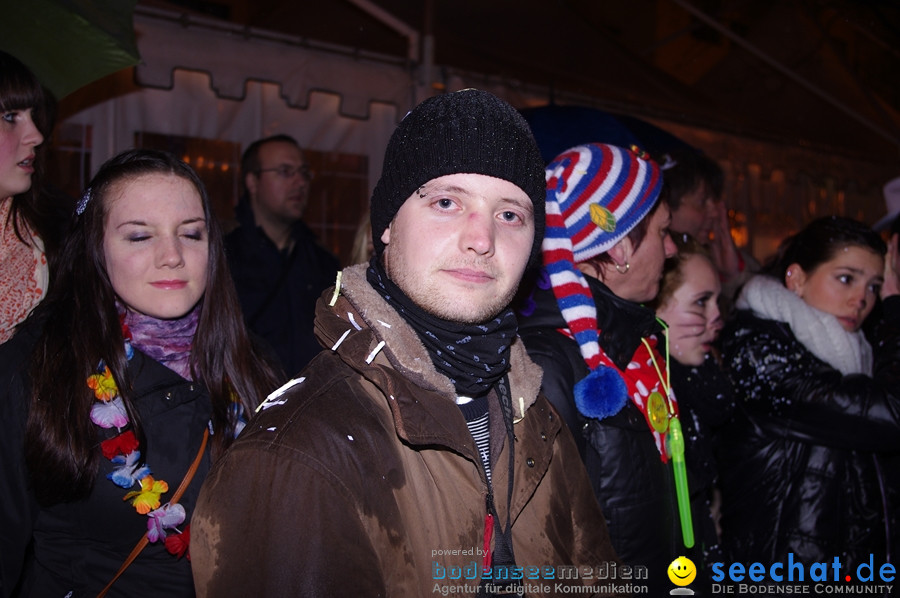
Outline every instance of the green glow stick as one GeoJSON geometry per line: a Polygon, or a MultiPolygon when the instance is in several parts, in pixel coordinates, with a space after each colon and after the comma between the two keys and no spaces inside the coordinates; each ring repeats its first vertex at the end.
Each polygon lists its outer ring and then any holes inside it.
{"type": "Polygon", "coordinates": [[[684,439],[680,421],[676,416],[669,421],[668,445],[669,453],[672,459],[680,521],[682,530],[683,542],[686,548],[691,548],[694,544],[694,539],[687,477],[684,457],[685,447],[684,439]]]}

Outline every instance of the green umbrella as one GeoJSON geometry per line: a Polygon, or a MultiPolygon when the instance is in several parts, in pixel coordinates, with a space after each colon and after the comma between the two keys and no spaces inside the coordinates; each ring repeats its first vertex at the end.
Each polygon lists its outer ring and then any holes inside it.
{"type": "Polygon", "coordinates": [[[85,85],[106,75],[136,64],[141,60],[135,42],[133,15],[136,0],[0,0],[3,15],[0,19],[0,48],[18,58],[30,68],[57,99],[61,99],[85,85]]]}

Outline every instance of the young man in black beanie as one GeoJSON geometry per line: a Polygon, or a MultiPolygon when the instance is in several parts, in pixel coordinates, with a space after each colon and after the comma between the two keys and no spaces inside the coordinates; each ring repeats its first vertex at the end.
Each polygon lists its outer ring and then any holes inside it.
{"type": "Polygon", "coordinates": [[[208,477],[193,515],[191,556],[198,596],[410,596],[475,594],[555,595],[567,587],[597,584],[596,596],[612,594],[615,575],[599,581],[598,571],[617,570],[606,526],[569,432],[540,391],[541,374],[522,348],[510,303],[528,263],[539,257],[544,221],[544,173],[540,153],[524,119],[509,105],[487,92],[465,90],[428,99],[407,115],[391,138],[370,206],[376,254],[371,263],[344,269],[335,289],[324,294],[317,309],[316,333],[325,350],[293,381],[269,396],[247,428],[208,477]],[[581,567],[572,580],[572,565],[581,567]]]}

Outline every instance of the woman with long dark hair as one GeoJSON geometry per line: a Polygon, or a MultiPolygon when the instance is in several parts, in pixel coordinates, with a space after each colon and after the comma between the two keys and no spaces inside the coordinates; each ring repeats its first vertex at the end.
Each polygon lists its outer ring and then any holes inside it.
{"type": "Polygon", "coordinates": [[[39,167],[38,150],[48,132],[48,112],[53,99],[47,96],[33,73],[14,57],[0,50],[0,344],[13,336],[16,326],[24,320],[46,293],[49,280],[47,250],[54,250],[55,235],[49,234],[46,211],[39,203],[36,171],[39,167]]]}
{"type": "Polygon", "coordinates": [[[185,558],[193,503],[208,469],[238,433],[260,397],[276,386],[276,376],[250,343],[223,254],[221,236],[202,183],[188,165],[163,152],[132,149],[104,163],[78,205],[75,223],[64,245],[48,297],[18,335],[0,349],[0,411],[4,433],[0,442],[0,526],[4,530],[0,558],[0,594],[8,595],[18,583],[22,595],[94,596],[121,573],[110,589],[116,595],[193,595],[189,560],[185,558]]]}
{"type": "Polygon", "coordinates": [[[737,408],[733,424],[721,434],[722,538],[733,559],[741,561],[784,562],[790,553],[794,561],[809,564],[841,558],[841,579],[873,555],[876,570],[888,557],[887,526],[898,505],[889,505],[892,483],[883,458],[900,449],[900,302],[896,241],[891,244],[889,266],[885,267],[885,245],[879,235],[861,223],[846,218],[828,217],[815,220],[784,242],[774,262],[745,285],[736,304],[738,311],[722,333],[724,361],[734,385],[737,408]],[[870,342],[860,329],[879,295],[884,300],[885,316],[870,342]]]}

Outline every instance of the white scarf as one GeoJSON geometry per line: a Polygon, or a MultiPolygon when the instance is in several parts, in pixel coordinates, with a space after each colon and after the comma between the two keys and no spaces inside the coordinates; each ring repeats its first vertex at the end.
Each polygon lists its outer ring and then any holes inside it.
{"type": "Polygon", "coordinates": [[[873,369],[873,355],[871,347],[861,331],[849,332],[841,326],[836,317],[813,307],[772,277],[758,274],[746,283],[736,303],[737,309],[749,309],[759,317],[785,323],[789,325],[796,339],[817,357],[846,375],[860,373],[871,376],[873,369]]]}

